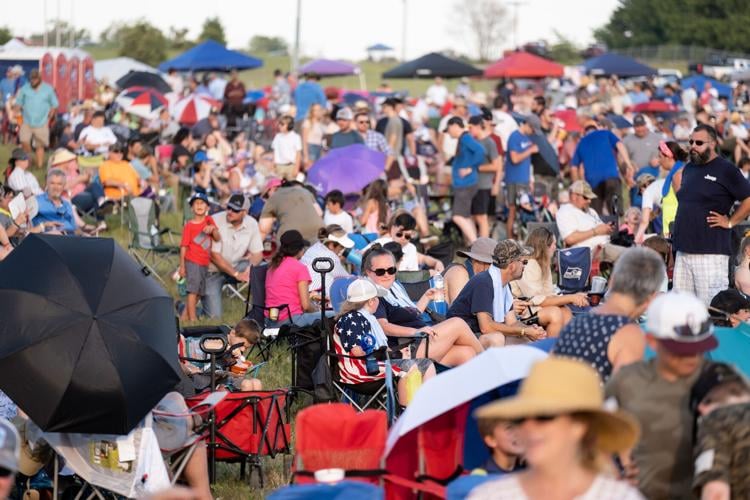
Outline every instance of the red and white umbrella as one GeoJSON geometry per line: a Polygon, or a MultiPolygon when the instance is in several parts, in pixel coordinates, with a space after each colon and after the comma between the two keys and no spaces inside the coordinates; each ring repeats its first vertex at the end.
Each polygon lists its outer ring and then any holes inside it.
{"type": "Polygon", "coordinates": [[[172,109],[172,115],[179,123],[187,125],[192,125],[203,118],[207,117],[212,109],[218,110],[221,106],[220,102],[204,95],[197,94],[193,94],[176,102],[172,109]]]}
{"type": "Polygon", "coordinates": [[[115,102],[127,113],[148,119],[155,118],[163,107],[168,106],[168,100],[159,92],[152,88],[137,86],[124,89],[116,98],[115,102]]]}

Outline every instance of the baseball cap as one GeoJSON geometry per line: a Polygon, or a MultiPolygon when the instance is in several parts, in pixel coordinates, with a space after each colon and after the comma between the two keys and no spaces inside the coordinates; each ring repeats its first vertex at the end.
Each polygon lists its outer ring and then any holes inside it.
{"type": "Polygon", "coordinates": [[[206,193],[200,192],[195,192],[191,197],[189,201],[189,204],[191,207],[196,200],[201,200],[208,204],[209,202],[208,195],[207,197],[206,193]]]}
{"type": "Polygon", "coordinates": [[[17,472],[19,468],[20,448],[20,439],[19,434],[14,425],[4,418],[0,418],[0,466],[13,472],[17,472]]]}
{"type": "Polygon", "coordinates": [[[29,158],[28,154],[21,148],[16,148],[12,151],[11,155],[11,159],[16,161],[21,160],[28,160],[29,158]]]}
{"type": "Polygon", "coordinates": [[[535,133],[541,133],[541,123],[537,115],[533,114],[527,114],[513,113],[512,116],[516,121],[519,125],[525,123],[529,124],[534,132],[535,133]]]}
{"type": "Polygon", "coordinates": [[[707,363],[707,365],[693,385],[690,396],[690,407],[694,412],[699,405],[714,388],[725,383],[736,382],[741,384],[747,387],[747,380],[732,367],[729,364],[717,362],[707,363]]]}
{"type": "Polygon", "coordinates": [[[646,125],[646,121],[644,116],[640,114],[639,114],[634,117],[633,122],[633,126],[642,126],[646,125]]]}
{"type": "Polygon", "coordinates": [[[588,199],[594,199],[598,197],[593,191],[590,186],[586,181],[582,180],[578,180],[571,184],[569,188],[569,193],[573,194],[578,194],[583,196],[588,199]]]}
{"type": "Polygon", "coordinates": [[[292,250],[296,249],[301,249],[306,246],[309,246],[309,242],[302,237],[301,233],[297,230],[288,230],[283,233],[280,238],[280,245],[284,247],[288,247],[292,250]]]}
{"type": "Polygon", "coordinates": [[[347,296],[346,301],[354,303],[363,302],[376,297],[382,297],[386,296],[388,292],[383,288],[376,285],[369,280],[360,278],[353,281],[347,288],[347,296]]]}
{"type": "Polygon", "coordinates": [[[689,356],[703,353],[717,348],[718,342],[713,333],[713,326],[706,307],[700,299],[689,293],[672,291],[660,295],[653,300],[648,309],[645,330],[656,338],[662,346],[674,354],[681,356],[689,356]]]}
{"type": "Polygon", "coordinates": [[[248,211],[250,205],[249,200],[242,194],[233,194],[229,199],[227,203],[227,208],[236,212],[248,211]]]}
{"type": "Polygon", "coordinates": [[[501,268],[505,268],[512,262],[517,260],[521,257],[533,255],[533,249],[525,246],[514,240],[509,239],[498,242],[493,251],[493,258],[495,265],[501,268]]]}
{"type": "Polygon", "coordinates": [[[336,116],[336,120],[352,120],[353,118],[353,112],[348,108],[342,108],[337,111],[336,116]]]}
{"type": "Polygon", "coordinates": [[[490,238],[482,237],[475,240],[468,251],[456,251],[457,255],[480,262],[488,264],[492,264],[494,251],[497,245],[497,241],[490,238]]]}
{"type": "Polygon", "coordinates": [[[282,179],[278,178],[269,178],[265,186],[264,191],[267,191],[271,189],[276,188],[281,186],[283,182],[282,179]]]}
{"type": "Polygon", "coordinates": [[[336,243],[340,245],[345,248],[354,248],[354,241],[350,239],[347,235],[346,231],[339,225],[335,224],[331,224],[326,227],[328,234],[323,241],[331,241],[336,243]]]}
{"type": "Polygon", "coordinates": [[[455,116],[453,116],[448,120],[444,129],[443,132],[447,132],[451,125],[457,125],[461,127],[462,128],[464,128],[464,123],[462,118],[455,116]]]}
{"type": "Polygon", "coordinates": [[[208,160],[208,157],[206,151],[202,150],[197,150],[199,151],[196,151],[193,157],[193,162],[195,163],[199,163],[204,162],[208,160]]]}
{"type": "Polygon", "coordinates": [[[483,116],[481,115],[474,115],[469,118],[468,123],[470,125],[478,126],[482,126],[484,121],[483,116]]]}

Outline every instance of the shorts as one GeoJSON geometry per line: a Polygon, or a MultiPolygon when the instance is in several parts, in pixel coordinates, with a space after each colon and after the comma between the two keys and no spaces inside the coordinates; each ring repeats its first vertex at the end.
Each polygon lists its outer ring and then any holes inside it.
{"type": "Polygon", "coordinates": [[[276,174],[280,177],[287,180],[295,180],[294,171],[294,164],[290,163],[288,164],[276,164],[275,167],[276,174]]]}
{"type": "Polygon", "coordinates": [[[506,185],[507,194],[506,199],[506,206],[510,207],[518,204],[518,200],[520,196],[524,193],[530,193],[530,188],[528,184],[511,183],[506,185]]]}
{"type": "Polygon", "coordinates": [[[201,296],[205,295],[206,284],[208,272],[208,266],[200,265],[187,260],[185,264],[186,268],[186,289],[188,293],[195,294],[201,296]]]}
{"type": "Polygon", "coordinates": [[[452,212],[454,216],[470,217],[471,213],[472,201],[478,190],[477,185],[472,186],[453,188],[453,203],[452,212]]]}
{"type": "Polygon", "coordinates": [[[425,375],[432,365],[432,360],[425,358],[419,358],[415,359],[397,359],[391,360],[392,365],[400,370],[405,375],[415,366],[423,376],[425,375]]]}
{"type": "Polygon", "coordinates": [[[471,207],[471,215],[488,215],[492,212],[490,212],[491,189],[479,189],[474,197],[473,196],[471,207]]]}
{"type": "Polygon", "coordinates": [[[37,145],[40,143],[45,147],[49,147],[49,129],[47,125],[36,128],[30,127],[27,123],[23,123],[20,128],[19,135],[19,139],[21,143],[31,143],[32,138],[36,139],[37,145]]]}

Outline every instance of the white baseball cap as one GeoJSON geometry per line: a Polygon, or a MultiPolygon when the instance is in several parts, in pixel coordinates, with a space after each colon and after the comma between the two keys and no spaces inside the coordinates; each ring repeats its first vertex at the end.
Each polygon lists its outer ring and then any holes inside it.
{"type": "Polygon", "coordinates": [[[673,291],[658,296],[651,303],[647,311],[645,330],[652,335],[668,350],[677,355],[688,356],[702,353],[715,349],[719,344],[713,333],[713,326],[706,305],[694,295],[685,292],[673,291]]]}
{"type": "Polygon", "coordinates": [[[349,238],[345,230],[339,225],[332,224],[326,227],[328,234],[323,241],[331,241],[336,243],[347,249],[353,248],[355,244],[353,240],[349,238]]]}
{"type": "Polygon", "coordinates": [[[359,278],[350,283],[347,289],[347,301],[354,303],[364,302],[375,297],[382,297],[386,296],[388,292],[383,288],[378,286],[369,280],[359,278]]]}

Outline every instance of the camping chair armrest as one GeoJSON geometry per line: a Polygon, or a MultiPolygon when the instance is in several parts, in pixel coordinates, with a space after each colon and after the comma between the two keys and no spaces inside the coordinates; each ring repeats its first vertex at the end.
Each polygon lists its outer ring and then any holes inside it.
{"type": "Polygon", "coordinates": [[[388,339],[394,339],[398,341],[405,340],[404,342],[398,342],[398,349],[409,346],[417,344],[424,339],[425,343],[425,357],[428,358],[429,356],[429,335],[423,332],[417,332],[413,335],[407,336],[388,336],[388,339]]]}

